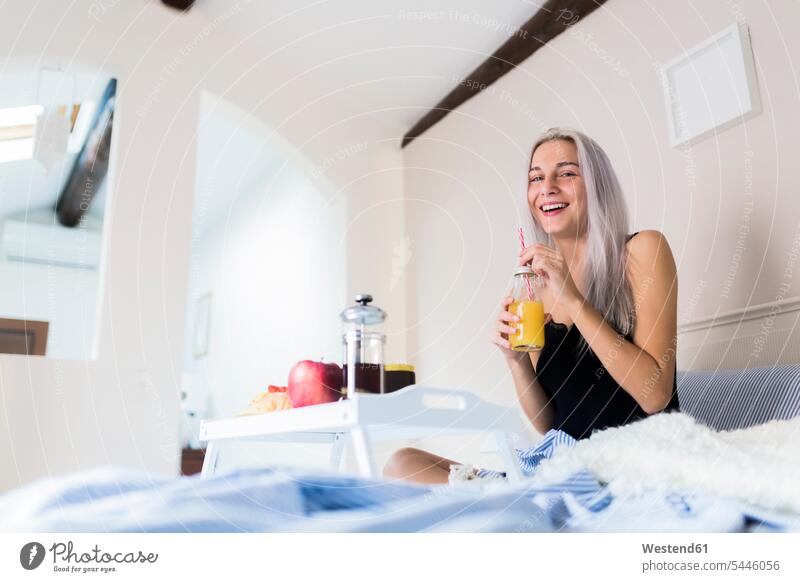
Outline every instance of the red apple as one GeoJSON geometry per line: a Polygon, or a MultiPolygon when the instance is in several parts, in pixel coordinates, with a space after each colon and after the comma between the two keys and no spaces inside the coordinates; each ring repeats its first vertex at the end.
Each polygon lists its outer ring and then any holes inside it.
{"type": "Polygon", "coordinates": [[[304,360],[297,363],[290,372],[288,380],[287,393],[294,408],[337,401],[341,396],[343,381],[342,368],[334,363],[327,363],[304,360]]]}

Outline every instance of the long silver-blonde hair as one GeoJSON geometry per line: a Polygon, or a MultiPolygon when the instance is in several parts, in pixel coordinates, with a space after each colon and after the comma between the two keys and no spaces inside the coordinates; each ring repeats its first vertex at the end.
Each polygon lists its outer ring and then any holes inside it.
{"type": "MultiPolygon", "coordinates": [[[[587,215],[586,233],[587,241],[584,260],[584,281],[589,282],[585,299],[599,311],[607,322],[623,335],[632,333],[634,326],[634,300],[626,274],[626,237],[629,223],[627,209],[619,181],[607,155],[595,141],[577,130],[560,128],[550,128],[534,142],[531,152],[531,158],[538,147],[544,143],[561,140],[571,142],[576,146],[580,170],[585,184],[587,215]]],[[[534,231],[538,242],[553,247],[553,242],[531,213],[534,231]]],[[[584,348],[589,347],[582,338],[584,348]]]]}

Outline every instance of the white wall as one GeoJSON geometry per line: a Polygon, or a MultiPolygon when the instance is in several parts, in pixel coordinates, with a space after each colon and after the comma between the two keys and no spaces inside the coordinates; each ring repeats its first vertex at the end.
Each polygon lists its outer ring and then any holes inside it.
{"type": "MultiPolygon", "coordinates": [[[[212,16],[200,9],[185,14],[165,8],[160,2],[99,3],[81,0],[55,11],[49,3],[34,5],[24,0],[5,2],[0,27],[0,56],[37,59],[44,64],[77,62],[115,76],[119,80],[113,146],[117,161],[112,198],[108,202],[108,267],[102,278],[104,296],[97,361],[80,362],[0,356],[0,491],[42,476],[103,464],[118,464],[174,475],[178,466],[179,395],[183,363],[195,169],[195,135],[202,91],[207,89],[238,105],[274,129],[333,185],[351,213],[375,202],[369,195],[370,151],[387,134],[378,113],[356,116],[357,104],[327,87],[318,86],[313,75],[299,75],[290,55],[278,51],[269,58],[261,40],[270,36],[243,38],[231,35],[228,25],[232,18],[247,18],[254,4],[237,4],[224,14],[212,16]],[[368,143],[367,148],[328,166],[323,162],[351,144],[368,143]]],[[[370,269],[388,255],[397,235],[371,246],[373,254],[348,267],[350,273],[370,269]]],[[[395,307],[376,293],[376,298],[391,314],[395,307]]]]}
{"type": "Polygon", "coordinates": [[[21,320],[42,321],[48,323],[45,356],[49,358],[86,360],[96,358],[97,349],[99,294],[103,232],[103,215],[87,214],[78,226],[70,228],[59,225],[52,207],[16,213],[0,222],[0,296],[0,317],[21,320]]]}
{"type": "MultiPolygon", "coordinates": [[[[459,108],[405,149],[406,220],[412,245],[419,250],[410,263],[409,300],[410,360],[419,366],[424,379],[433,383],[465,387],[490,400],[515,403],[512,381],[501,359],[488,342],[498,304],[514,269],[518,244],[516,227],[528,220],[525,209],[526,171],[531,141],[548,126],[575,126],[598,140],[614,162],[628,199],[633,231],[654,228],[666,233],[680,268],[679,319],[683,323],[753,304],[800,296],[800,277],[791,264],[791,248],[800,230],[800,177],[794,169],[800,131],[796,70],[800,41],[792,28],[800,17],[800,8],[795,2],[686,2],[644,3],[633,0],[614,0],[579,22],[490,88],[459,108]],[[741,18],[750,25],[764,112],[752,120],[682,151],[669,146],[664,103],[656,67],[741,18]]],[[[439,450],[448,455],[474,455],[471,448],[455,446],[439,450]]],[[[679,354],[678,369],[692,368],[691,352],[679,354]]]]}
{"type": "Polygon", "coordinates": [[[5,282],[0,288],[0,317],[49,322],[46,355],[53,358],[80,359],[92,358],[95,346],[98,278],[97,270],[69,268],[0,260],[0,281],[5,282]]]}
{"type": "MultiPolygon", "coordinates": [[[[352,303],[352,295],[362,290],[373,293],[378,303],[389,310],[387,359],[395,361],[405,353],[404,264],[402,243],[403,213],[401,156],[396,148],[372,146],[365,142],[342,149],[315,168],[274,137],[264,124],[218,96],[207,94],[201,103],[189,292],[185,332],[185,407],[203,418],[228,418],[242,412],[251,400],[269,384],[286,385],[291,366],[302,359],[342,362],[340,310],[352,303]],[[333,165],[360,155],[368,160],[369,168],[353,196],[344,196],[324,175],[333,165]],[[211,294],[210,342],[207,355],[195,358],[193,351],[196,301],[211,294]],[[392,248],[392,256],[382,256],[382,248],[392,248]],[[363,268],[377,262],[380,270],[363,268]]],[[[325,464],[326,445],[274,443],[260,446],[227,446],[222,455],[222,466],[237,463],[290,462],[311,465],[325,464]]],[[[397,444],[384,443],[376,447],[380,455],[389,455],[397,444]]]]}
{"type": "Polygon", "coordinates": [[[229,157],[245,158],[252,154],[246,146],[251,135],[266,140],[263,127],[254,120],[243,120],[243,126],[228,133],[218,128],[212,133],[200,132],[200,147],[214,147],[225,167],[198,168],[198,185],[204,195],[224,196],[227,202],[215,217],[196,207],[195,228],[202,228],[202,239],[194,238],[187,319],[187,336],[193,333],[195,301],[210,292],[212,299],[208,354],[195,359],[190,341],[186,341],[186,366],[196,390],[213,394],[213,409],[208,411],[211,418],[227,418],[243,411],[252,399],[270,384],[286,385],[290,368],[301,359],[340,361],[341,327],[338,314],[345,300],[345,207],[342,201],[331,203],[329,193],[321,192],[309,177],[292,164],[274,163],[282,157],[281,144],[270,142],[252,161],[253,166],[271,168],[253,188],[238,192],[236,183],[223,177],[238,166],[229,157]],[[200,211],[212,225],[203,228],[200,211]]]}
{"type": "MultiPolygon", "coordinates": [[[[85,138],[80,129],[83,123],[89,124],[95,109],[83,106],[75,130],[70,136],[68,150],[60,153],[44,148],[38,157],[0,164],[0,259],[13,255],[10,261],[0,260],[0,317],[48,321],[49,325],[46,356],[58,359],[92,359],[96,357],[99,268],[85,268],[97,264],[102,235],[106,181],[101,184],[87,215],[79,227],[72,229],[59,225],[53,210],[85,138]],[[83,265],[77,268],[64,268],[68,263],[83,265]],[[33,259],[21,262],[20,254],[33,259]],[[7,238],[15,238],[9,249],[7,238]]],[[[70,102],[98,102],[109,80],[96,66],[85,71],[76,62],[62,72],[53,70],[41,71],[42,62],[34,58],[13,58],[4,61],[0,78],[0,108],[43,105],[46,111],[70,102]]],[[[37,123],[46,123],[46,113],[37,123]]]]}
{"type": "MultiPolygon", "coordinates": [[[[304,171],[318,188],[346,205],[347,294],[369,290],[389,313],[389,359],[406,359],[417,366],[419,381],[472,389],[491,400],[513,403],[511,382],[486,338],[515,261],[515,229],[521,218],[528,147],[546,125],[573,124],[599,139],[614,160],[628,195],[635,229],[658,228],[667,233],[679,262],[681,285],[680,316],[695,318],[776,298],[797,227],[799,178],[791,172],[795,154],[797,83],[791,73],[800,40],[785,29],[800,16],[794,2],[674,2],[655,5],[626,0],[609,2],[503,79],[491,91],[472,99],[401,153],[397,153],[397,128],[385,126],[381,110],[362,111],[350,93],[318,84],[318,77],[292,60],[295,38],[281,38],[268,27],[258,36],[233,36],[228,23],[246,17],[255,3],[232,5],[230,12],[212,16],[200,6],[184,15],[154,2],[98,3],[80,0],[61,10],[23,0],[8,0],[0,20],[0,56],[92,65],[119,78],[119,96],[113,146],[119,162],[108,207],[110,227],[98,360],[86,363],[0,356],[0,490],[46,475],[111,462],[174,475],[177,469],[179,394],[183,364],[196,155],[195,138],[202,91],[211,90],[264,122],[290,144],[309,165],[304,171]],[[652,62],[665,61],[727,25],[741,14],[750,22],[764,107],[763,115],[683,152],[668,147],[664,107],[652,62]],[[753,201],[740,258],[736,252],[747,201],[753,201]],[[730,270],[735,272],[729,294],[719,296],[730,270]],[[620,60],[622,68],[606,64],[608,55],[620,60]],[[333,184],[332,191],[317,184],[321,179],[333,184]]],[[[796,276],[784,296],[798,295],[796,276]]]]}

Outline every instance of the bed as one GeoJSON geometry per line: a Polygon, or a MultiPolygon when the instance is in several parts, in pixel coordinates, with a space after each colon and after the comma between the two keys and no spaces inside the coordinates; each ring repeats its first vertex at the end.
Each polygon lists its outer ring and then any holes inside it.
{"type": "Polygon", "coordinates": [[[223,471],[204,481],[196,477],[162,478],[123,468],[106,467],[38,481],[0,496],[0,531],[81,532],[459,532],[716,531],[800,531],[800,458],[800,364],[710,373],[686,372],[678,377],[682,412],[656,415],[626,426],[603,430],[578,443],[560,431],[550,431],[530,453],[523,482],[514,484],[496,479],[431,486],[274,466],[223,471]]]}

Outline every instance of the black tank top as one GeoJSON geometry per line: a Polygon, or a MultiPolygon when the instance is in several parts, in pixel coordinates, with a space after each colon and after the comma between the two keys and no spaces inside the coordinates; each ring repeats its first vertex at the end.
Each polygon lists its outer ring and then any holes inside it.
{"type": "MultiPolygon", "coordinates": [[[[622,425],[647,416],[646,412],[641,408],[630,394],[617,384],[590,348],[580,353],[580,332],[575,325],[570,326],[550,321],[545,328],[545,347],[541,350],[536,369],[537,378],[554,408],[554,428],[562,430],[577,439],[588,437],[595,430],[622,425]]],[[[671,399],[665,410],[678,410],[676,378],[671,399]]],[[[632,333],[624,339],[632,342],[632,333]]],[[[629,241],[638,232],[626,237],[629,241]]]]}

